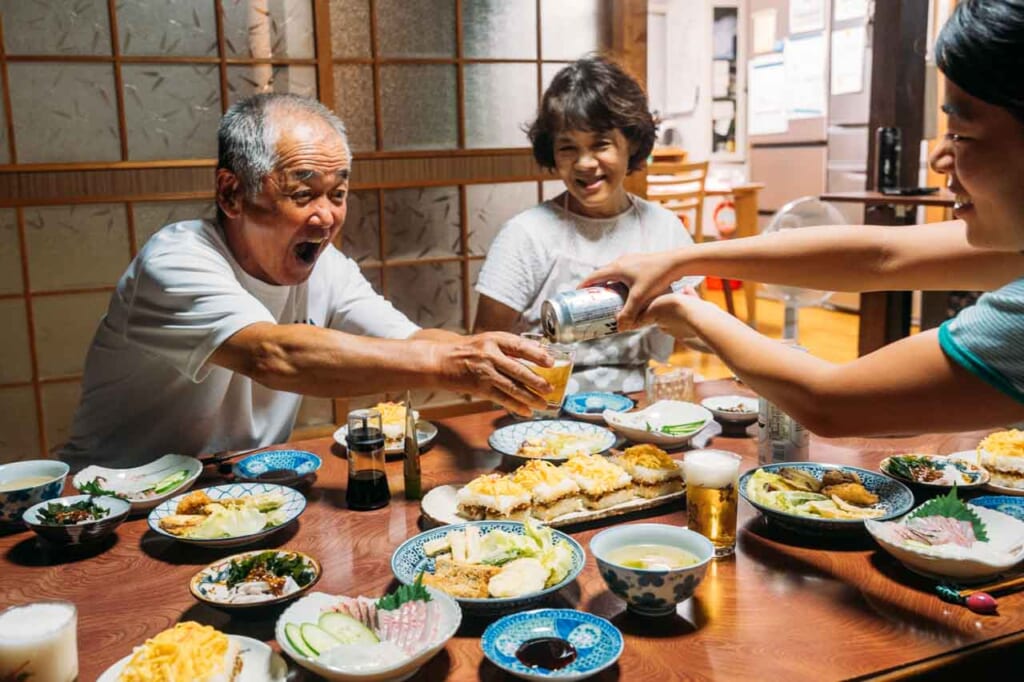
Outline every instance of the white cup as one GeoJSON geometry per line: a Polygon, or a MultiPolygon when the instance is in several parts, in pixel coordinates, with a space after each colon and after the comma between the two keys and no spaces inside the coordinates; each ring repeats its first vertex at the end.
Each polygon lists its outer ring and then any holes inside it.
{"type": "Polygon", "coordinates": [[[50,601],[11,606],[0,613],[0,679],[23,679],[44,682],[73,682],[78,675],[77,632],[77,609],[73,603],[62,601],[50,601]]]}

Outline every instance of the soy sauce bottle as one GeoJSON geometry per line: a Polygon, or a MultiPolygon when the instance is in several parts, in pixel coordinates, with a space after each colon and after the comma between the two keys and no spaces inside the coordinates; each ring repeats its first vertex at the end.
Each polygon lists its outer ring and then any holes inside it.
{"type": "Polygon", "coordinates": [[[385,442],[380,411],[373,409],[362,409],[350,412],[348,416],[347,455],[349,473],[346,500],[348,508],[354,510],[369,510],[381,508],[390,503],[390,491],[385,470],[385,442]]]}

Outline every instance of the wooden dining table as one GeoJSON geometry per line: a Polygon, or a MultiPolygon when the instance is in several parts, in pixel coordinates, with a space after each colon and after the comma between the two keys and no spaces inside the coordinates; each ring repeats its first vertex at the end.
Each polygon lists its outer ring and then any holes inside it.
{"type": "MultiPolygon", "coordinates": [[[[607,588],[590,553],[577,580],[556,594],[547,605],[583,610],[609,619],[624,634],[625,648],[617,663],[594,678],[600,680],[770,680],[899,679],[978,660],[984,665],[1019,655],[1024,641],[1024,593],[1000,595],[997,615],[981,615],[938,598],[934,581],[913,574],[864,535],[850,539],[800,537],[774,527],[741,500],[737,550],[733,557],[715,560],[693,596],[667,618],[634,616],[607,588]]],[[[195,620],[228,632],[267,641],[275,650],[274,624],[283,607],[226,613],[199,603],[189,594],[188,579],[209,562],[247,548],[203,549],[168,539],[149,530],[145,516],[127,520],[106,543],[75,550],[55,548],[27,530],[0,537],[0,606],[43,600],[69,600],[77,606],[80,680],[91,681],[146,639],[182,620],[195,620]]],[[[375,511],[352,511],[345,507],[347,469],[343,449],[330,438],[288,443],[286,447],[314,452],[324,460],[316,481],[304,491],[309,503],[297,521],[264,539],[256,547],[296,549],[314,555],[323,565],[323,576],[314,589],[332,594],[379,596],[397,586],[389,566],[394,548],[423,528],[418,501],[404,500],[401,460],[387,463],[391,504],[375,511]]],[[[437,420],[438,438],[422,456],[423,489],[468,481],[479,474],[508,466],[486,443],[492,430],[512,419],[503,411],[490,411],[437,420]]],[[[974,448],[985,432],[882,438],[810,439],[810,459],[874,469],[888,455],[910,452],[942,454],[974,448]]],[[[506,674],[484,658],[479,640],[487,623],[465,618],[457,635],[412,679],[419,680],[505,680],[506,674]]],[[[593,534],[610,524],[644,522],[686,525],[685,505],[678,500],[659,509],[566,529],[586,549],[593,534]]],[[[708,446],[741,454],[744,471],[758,464],[755,426],[713,438],[708,446]]],[[[698,383],[697,396],[750,392],[731,379],[698,383]]],[[[289,660],[292,680],[315,679],[289,660]]],[[[204,487],[223,480],[212,470],[195,485],[204,487]]]]}

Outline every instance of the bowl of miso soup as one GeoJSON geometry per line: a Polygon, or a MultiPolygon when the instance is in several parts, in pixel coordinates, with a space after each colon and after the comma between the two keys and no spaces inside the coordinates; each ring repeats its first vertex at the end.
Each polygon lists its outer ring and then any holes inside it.
{"type": "Polygon", "coordinates": [[[69,469],[68,464],[54,460],[29,460],[0,465],[0,526],[21,525],[24,512],[29,508],[40,502],[56,498],[62,494],[69,469]]]}
{"type": "Polygon", "coordinates": [[[589,548],[610,591],[625,601],[630,611],[647,616],[664,616],[674,613],[678,604],[691,597],[703,578],[714,555],[714,547],[705,537],[686,528],[666,524],[638,523],[618,526],[601,531],[591,539],[589,548]]]}

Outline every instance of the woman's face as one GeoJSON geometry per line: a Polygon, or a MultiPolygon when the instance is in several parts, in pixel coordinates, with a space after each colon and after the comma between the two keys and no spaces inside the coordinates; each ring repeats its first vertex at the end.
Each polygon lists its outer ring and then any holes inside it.
{"type": "Polygon", "coordinates": [[[628,141],[619,129],[602,132],[569,130],[559,133],[555,140],[554,153],[556,172],[565,185],[572,199],[572,210],[591,217],[609,217],[619,214],[628,207],[628,199],[623,185],[628,169],[630,153],[628,141]]]}
{"type": "Polygon", "coordinates": [[[948,133],[932,153],[929,161],[935,172],[947,174],[947,186],[957,197],[954,215],[966,222],[968,241],[975,246],[1017,251],[1024,250],[1024,124],[1004,108],[984,102],[968,94],[947,79],[944,109],[948,116],[948,133]]]}

